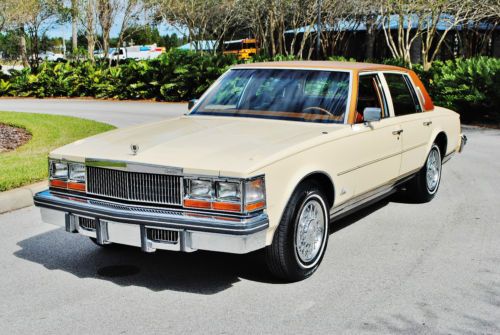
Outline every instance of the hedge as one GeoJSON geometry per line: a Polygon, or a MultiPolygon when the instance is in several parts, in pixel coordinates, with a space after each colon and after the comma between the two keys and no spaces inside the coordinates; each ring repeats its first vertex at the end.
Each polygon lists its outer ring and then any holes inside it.
{"type": "MultiPolygon", "coordinates": [[[[19,71],[12,71],[10,76],[0,76],[0,96],[45,97],[86,97],[128,99],[153,99],[161,101],[185,101],[198,97],[208,88],[210,84],[230,67],[238,62],[234,57],[222,55],[210,55],[186,51],[172,50],[157,59],[140,61],[128,61],[111,67],[106,63],[76,62],[58,63],[48,62],[42,63],[38,69],[25,68],[19,71]]],[[[445,62],[436,61],[430,70],[425,73],[419,64],[412,67],[423,80],[436,104],[460,112],[464,120],[477,120],[485,117],[497,123],[500,119],[500,60],[496,58],[480,57],[479,58],[450,60],[445,62]]],[[[292,57],[279,56],[271,60],[288,60],[292,57]]],[[[255,61],[269,60],[259,56],[255,61]]],[[[390,60],[385,63],[398,63],[390,60]]]]}

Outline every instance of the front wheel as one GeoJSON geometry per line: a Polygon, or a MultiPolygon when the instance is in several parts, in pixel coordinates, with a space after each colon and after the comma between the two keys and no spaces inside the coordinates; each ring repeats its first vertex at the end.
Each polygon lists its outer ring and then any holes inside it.
{"type": "Polygon", "coordinates": [[[271,273],[277,277],[287,281],[299,281],[312,275],[318,267],[324,255],[328,240],[328,230],[329,220],[326,197],[319,186],[313,182],[306,182],[299,185],[293,194],[285,210],[281,221],[274,236],[272,244],[266,248],[266,262],[271,273]]]}
{"type": "Polygon", "coordinates": [[[408,191],[410,192],[410,196],[417,202],[428,202],[432,200],[437,192],[440,184],[442,165],[441,153],[439,147],[434,143],[429,153],[425,164],[408,186],[408,191]]]}

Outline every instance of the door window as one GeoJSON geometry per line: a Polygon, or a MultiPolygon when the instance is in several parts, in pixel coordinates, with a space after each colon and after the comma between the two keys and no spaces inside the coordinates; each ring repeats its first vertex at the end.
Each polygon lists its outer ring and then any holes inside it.
{"type": "Polygon", "coordinates": [[[356,114],[356,123],[363,123],[363,111],[369,107],[380,108],[382,112],[382,117],[388,116],[385,101],[383,98],[382,93],[380,82],[376,74],[371,74],[367,75],[361,75],[359,78],[358,96],[356,114]]]}
{"type": "Polygon", "coordinates": [[[412,86],[411,85],[405,75],[401,74],[391,73],[385,73],[384,76],[387,82],[392,99],[393,103],[395,116],[399,116],[406,115],[414,113],[421,112],[422,110],[412,86]]]}

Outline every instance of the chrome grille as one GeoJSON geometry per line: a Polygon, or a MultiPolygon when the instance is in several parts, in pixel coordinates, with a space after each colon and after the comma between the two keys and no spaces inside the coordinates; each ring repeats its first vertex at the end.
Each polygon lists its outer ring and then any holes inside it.
{"type": "Polygon", "coordinates": [[[150,240],[158,242],[177,244],[179,237],[179,231],[169,230],[151,228],[147,228],[147,238],[150,240]]]}
{"type": "Polygon", "coordinates": [[[87,166],[87,193],[92,194],[126,200],[159,204],[181,205],[182,201],[182,181],[180,176],[145,173],[132,172],[87,166]]]}
{"type": "Polygon", "coordinates": [[[83,217],[78,217],[78,223],[80,227],[87,230],[94,231],[96,230],[96,221],[97,220],[83,217]]]}

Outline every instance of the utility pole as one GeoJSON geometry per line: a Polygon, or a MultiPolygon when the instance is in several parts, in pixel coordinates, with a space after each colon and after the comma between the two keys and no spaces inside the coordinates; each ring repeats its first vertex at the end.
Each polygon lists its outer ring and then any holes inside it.
{"type": "Polygon", "coordinates": [[[317,8],[318,6],[317,15],[317,22],[316,27],[317,25],[316,34],[317,32],[316,41],[316,58],[319,59],[320,59],[321,39],[322,24],[321,23],[321,14],[322,0],[317,0],[317,8]]]}

